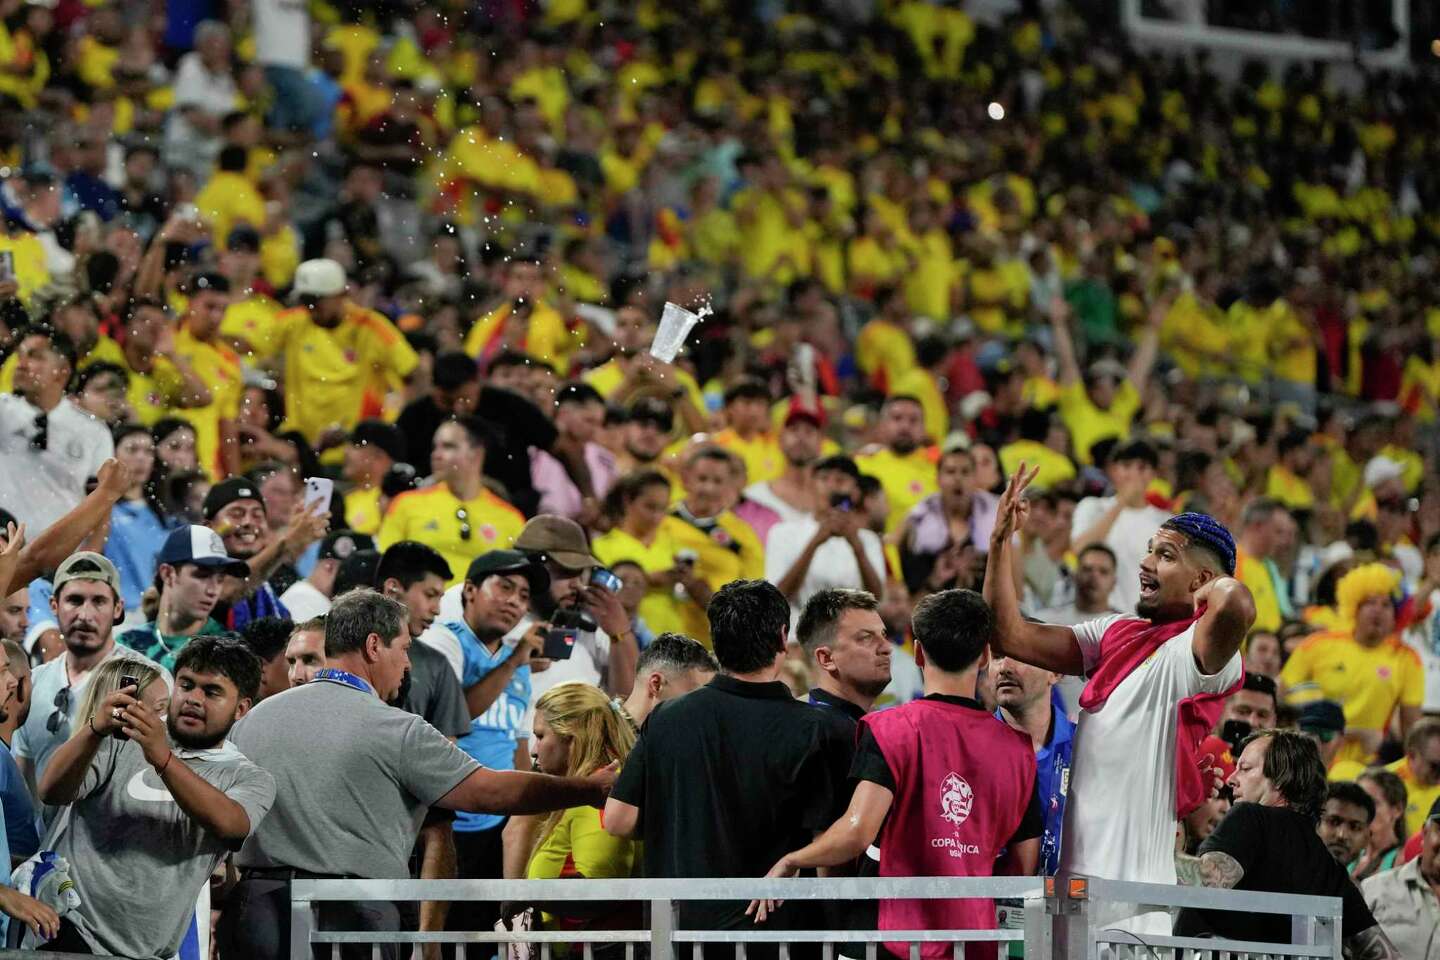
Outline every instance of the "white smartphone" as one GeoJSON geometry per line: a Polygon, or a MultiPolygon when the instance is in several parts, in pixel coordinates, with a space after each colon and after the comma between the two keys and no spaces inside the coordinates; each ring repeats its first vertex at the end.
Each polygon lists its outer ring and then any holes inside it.
{"type": "Polygon", "coordinates": [[[313,506],[318,505],[318,510],[313,512],[324,513],[329,511],[335,483],[330,478],[306,478],[303,506],[306,511],[311,511],[313,506]]]}

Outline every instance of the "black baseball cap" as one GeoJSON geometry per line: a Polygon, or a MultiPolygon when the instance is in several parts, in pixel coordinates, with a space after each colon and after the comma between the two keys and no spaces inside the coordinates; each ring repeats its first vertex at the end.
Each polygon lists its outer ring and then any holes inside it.
{"type": "Polygon", "coordinates": [[[207,521],[213,520],[219,512],[232,503],[242,500],[254,500],[263,504],[263,499],[256,484],[243,477],[232,477],[213,485],[203,501],[202,514],[207,521]]]}
{"type": "Polygon", "coordinates": [[[532,594],[537,594],[549,588],[549,576],[542,564],[521,551],[511,549],[491,550],[475,558],[467,569],[466,582],[479,584],[492,575],[518,573],[524,575],[530,584],[532,594]]]}

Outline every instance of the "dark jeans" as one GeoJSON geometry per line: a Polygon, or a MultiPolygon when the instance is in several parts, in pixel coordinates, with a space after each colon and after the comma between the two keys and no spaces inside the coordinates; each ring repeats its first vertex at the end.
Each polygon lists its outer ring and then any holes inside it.
{"type": "MultiPolygon", "coordinates": [[[[454,831],[454,839],[457,857],[457,878],[464,879],[497,880],[503,877],[503,843],[502,836],[505,822],[497,826],[483,831],[454,831]]],[[[452,901],[444,926],[447,931],[493,931],[500,914],[500,901],[452,901]]],[[[480,951],[489,945],[473,945],[467,953],[473,957],[488,956],[480,951]]],[[[452,946],[447,945],[441,953],[448,960],[456,954],[452,946]]]]}
{"type": "MultiPolygon", "coordinates": [[[[227,898],[216,936],[221,960],[290,960],[290,880],[279,878],[244,876],[227,898]]],[[[352,931],[384,931],[415,930],[418,925],[418,904],[385,902],[327,902],[319,905],[319,928],[352,931]]],[[[340,952],[344,960],[371,960],[373,946],[361,944],[344,946],[340,952]]],[[[399,960],[410,955],[410,945],[381,945],[381,956],[387,960],[399,960]]],[[[328,960],[331,954],[329,945],[316,945],[312,951],[316,960],[328,960]]]]}
{"type": "MultiPolygon", "coordinates": [[[[38,948],[38,952],[50,952],[86,955],[93,955],[92,949],[69,921],[62,919],[58,936],[38,948]]],[[[12,925],[19,922],[12,920],[12,925]]]]}

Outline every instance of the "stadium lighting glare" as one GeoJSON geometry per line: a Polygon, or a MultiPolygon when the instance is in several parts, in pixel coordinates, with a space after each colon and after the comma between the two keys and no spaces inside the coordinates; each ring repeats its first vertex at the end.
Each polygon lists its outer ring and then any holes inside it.
{"type": "MultiPolygon", "coordinates": [[[[1005,116],[1005,110],[1002,104],[993,101],[988,104],[987,111],[988,115],[991,119],[996,121],[1003,120],[1005,116]]],[[[1437,45],[1440,45],[1440,40],[1437,40],[1437,45]]]]}

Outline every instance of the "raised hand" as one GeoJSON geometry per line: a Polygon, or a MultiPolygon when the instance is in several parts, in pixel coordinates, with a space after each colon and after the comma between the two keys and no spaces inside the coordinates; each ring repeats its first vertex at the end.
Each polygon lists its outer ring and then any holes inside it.
{"type": "Polygon", "coordinates": [[[1015,532],[1023,527],[1028,516],[1030,505],[1024,497],[1024,493],[1039,471],[1039,464],[1027,471],[1027,464],[1022,461],[1015,472],[1009,479],[997,507],[997,515],[991,539],[991,550],[993,551],[1009,543],[1015,532]]]}

